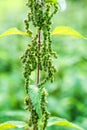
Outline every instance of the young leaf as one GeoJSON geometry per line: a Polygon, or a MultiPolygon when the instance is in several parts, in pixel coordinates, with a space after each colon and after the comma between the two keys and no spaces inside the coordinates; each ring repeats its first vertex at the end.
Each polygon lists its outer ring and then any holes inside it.
{"type": "Polygon", "coordinates": [[[45,2],[50,3],[57,3],[59,1],[57,0],[45,0],[45,2]]]}
{"type": "Polygon", "coordinates": [[[34,107],[35,107],[37,113],[40,118],[42,117],[42,112],[40,104],[41,94],[42,93],[41,89],[39,89],[34,85],[30,85],[29,88],[29,94],[34,107]]]}
{"type": "Polygon", "coordinates": [[[87,38],[80,34],[80,33],[69,27],[61,26],[57,27],[56,27],[51,34],[52,35],[64,35],[73,36],[87,40],[87,38]]]}
{"type": "Polygon", "coordinates": [[[26,123],[21,121],[10,121],[0,124],[0,130],[5,130],[3,129],[7,130],[6,129],[19,128],[24,128],[26,125],[26,123]]]}
{"type": "Polygon", "coordinates": [[[48,121],[48,128],[50,126],[54,126],[52,125],[56,126],[60,126],[67,127],[74,128],[78,130],[84,130],[84,129],[66,120],[61,118],[55,117],[51,117],[48,121]]]}
{"type": "Polygon", "coordinates": [[[11,35],[21,35],[31,37],[32,36],[32,32],[30,30],[30,33],[24,32],[21,31],[16,28],[13,28],[9,29],[5,32],[0,35],[0,39],[1,38],[11,35]]]}

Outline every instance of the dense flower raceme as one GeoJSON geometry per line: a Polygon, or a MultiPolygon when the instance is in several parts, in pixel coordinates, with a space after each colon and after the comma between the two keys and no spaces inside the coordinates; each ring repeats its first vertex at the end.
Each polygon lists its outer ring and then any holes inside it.
{"type": "Polygon", "coordinates": [[[25,80],[25,84],[26,92],[28,95],[25,101],[26,102],[27,108],[31,113],[31,115],[29,123],[31,127],[33,127],[34,130],[39,130],[39,122],[42,122],[42,129],[40,130],[45,130],[49,116],[49,112],[47,111],[46,104],[46,95],[44,89],[41,90],[41,97],[40,102],[42,113],[42,119],[39,119],[39,116],[34,107],[32,100],[29,95],[29,87],[30,77],[32,73],[32,71],[34,71],[38,69],[39,73],[43,72],[41,71],[45,72],[45,77],[42,81],[38,81],[37,84],[38,89],[41,88],[49,79],[52,83],[53,81],[53,79],[55,71],[56,71],[55,68],[52,63],[52,57],[57,57],[55,52],[53,52],[51,45],[52,41],[51,40],[51,36],[50,32],[52,21],[51,21],[54,14],[57,12],[58,8],[58,4],[56,0],[28,0],[27,5],[29,9],[29,11],[27,19],[25,20],[26,30],[28,34],[30,27],[31,22],[32,24],[36,29],[36,33],[32,38],[32,42],[28,44],[28,45],[24,53],[21,57],[24,68],[24,72],[23,72],[25,80]]]}

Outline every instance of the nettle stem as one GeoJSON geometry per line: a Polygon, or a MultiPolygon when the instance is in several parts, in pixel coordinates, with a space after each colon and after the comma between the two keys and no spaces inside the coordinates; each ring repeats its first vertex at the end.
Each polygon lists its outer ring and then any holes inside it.
{"type": "MultiPolygon", "coordinates": [[[[41,29],[38,30],[38,56],[40,51],[40,45],[41,45],[41,29]]],[[[37,66],[37,85],[40,83],[40,65],[38,60],[38,66],[37,66]]],[[[38,59],[39,60],[39,59],[38,59]]]]}
{"type": "MultiPolygon", "coordinates": [[[[41,42],[41,28],[39,28],[38,31],[38,54],[39,56],[41,42]]],[[[38,61],[37,74],[37,86],[40,82],[40,68],[39,59],[38,57],[38,61]]],[[[39,0],[39,1],[42,5],[43,0],[39,0]]],[[[43,9],[42,10],[43,12],[43,9]]],[[[40,22],[40,21],[39,20],[39,22],[40,22]]]]}

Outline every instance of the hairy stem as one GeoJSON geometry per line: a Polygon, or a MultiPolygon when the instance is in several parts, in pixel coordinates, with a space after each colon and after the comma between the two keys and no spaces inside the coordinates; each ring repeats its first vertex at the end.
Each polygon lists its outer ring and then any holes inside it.
{"type": "MultiPolygon", "coordinates": [[[[40,80],[40,69],[39,60],[38,58],[38,62],[37,73],[37,86],[39,84],[40,80]]],[[[41,30],[39,28],[38,35],[38,54],[40,50],[41,38],[41,30]]]]}
{"type": "MultiPolygon", "coordinates": [[[[40,44],[41,44],[41,29],[40,28],[38,29],[38,54],[40,50],[40,44]]],[[[40,65],[39,65],[39,58],[38,58],[38,67],[37,67],[37,86],[39,83],[40,82],[40,65]]],[[[43,0],[39,0],[40,4],[43,0]]],[[[40,57],[38,56],[38,57],[40,57]]]]}

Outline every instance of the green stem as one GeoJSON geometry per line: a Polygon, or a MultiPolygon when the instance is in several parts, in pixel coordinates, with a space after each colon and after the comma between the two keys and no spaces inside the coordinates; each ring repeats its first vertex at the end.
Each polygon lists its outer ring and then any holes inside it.
{"type": "MultiPolygon", "coordinates": [[[[37,73],[37,86],[39,84],[40,80],[40,69],[39,60],[38,58],[38,62],[37,73]]],[[[38,54],[40,50],[41,38],[41,30],[39,28],[38,35],[38,54]]]]}

